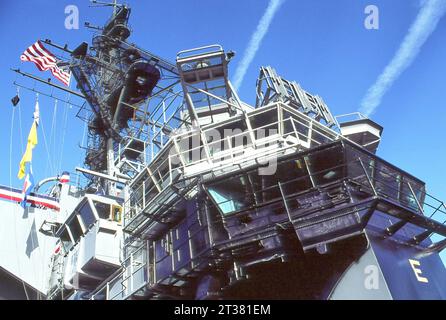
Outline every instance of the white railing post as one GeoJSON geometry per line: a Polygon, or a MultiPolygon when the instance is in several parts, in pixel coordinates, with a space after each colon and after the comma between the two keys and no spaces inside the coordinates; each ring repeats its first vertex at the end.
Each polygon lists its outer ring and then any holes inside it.
{"type": "Polygon", "coordinates": [[[424,211],[416,196],[416,195],[413,190],[411,185],[408,181],[407,184],[408,185],[411,192],[420,211],[424,216],[424,211]]]}
{"type": "Polygon", "coordinates": [[[226,138],[227,138],[228,142],[229,151],[231,159],[231,163],[234,164],[234,158],[232,144],[231,139],[228,135],[226,138]]]}
{"type": "Polygon", "coordinates": [[[294,122],[295,122],[294,118],[290,118],[292,124],[293,130],[299,145],[301,144],[300,142],[300,138],[299,136],[294,122]]]}
{"type": "Polygon", "coordinates": [[[134,292],[133,291],[133,253],[131,253],[130,256],[130,266],[129,271],[130,269],[130,274],[128,278],[130,282],[129,289],[130,287],[130,293],[134,292]]]}
{"type": "Polygon", "coordinates": [[[146,201],[145,197],[145,193],[146,195],[145,190],[145,180],[143,180],[142,189],[143,196],[142,194],[143,200],[143,205],[142,207],[144,210],[146,201]]]}
{"type": "Polygon", "coordinates": [[[168,157],[168,161],[169,173],[169,185],[171,185],[173,180],[172,177],[172,169],[171,156],[169,153],[168,157]]]}

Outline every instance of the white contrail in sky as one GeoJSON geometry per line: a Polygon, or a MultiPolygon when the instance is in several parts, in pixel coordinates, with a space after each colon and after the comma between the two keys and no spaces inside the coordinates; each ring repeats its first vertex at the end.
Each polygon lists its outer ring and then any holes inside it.
{"type": "Polygon", "coordinates": [[[446,0],[426,0],[422,2],[422,6],[415,20],[411,26],[403,41],[392,59],[373,85],[368,90],[366,95],[361,102],[360,112],[368,116],[373,113],[381,102],[382,98],[386,92],[393,84],[405,69],[409,67],[418,54],[422,46],[426,41],[434,30],[442,17],[446,12],[446,0]]]}
{"type": "Polygon", "coordinates": [[[248,68],[256,54],[264,37],[267,32],[272,21],[277,11],[284,0],[270,0],[267,8],[264,14],[259,22],[255,31],[252,35],[247,47],[245,51],[242,59],[238,65],[236,70],[233,82],[235,89],[238,89],[243,81],[243,80],[248,68]]]}

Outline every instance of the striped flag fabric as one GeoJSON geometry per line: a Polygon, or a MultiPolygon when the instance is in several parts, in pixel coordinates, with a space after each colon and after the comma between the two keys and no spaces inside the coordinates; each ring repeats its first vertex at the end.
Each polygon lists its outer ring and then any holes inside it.
{"type": "Polygon", "coordinates": [[[50,70],[55,77],[67,86],[69,86],[71,75],[69,71],[64,70],[59,66],[59,62],[53,54],[44,47],[40,41],[38,41],[26,49],[20,57],[21,61],[29,61],[34,63],[40,71],[50,70]]]}
{"type": "Polygon", "coordinates": [[[59,178],[59,182],[62,183],[69,183],[70,181],[70,176],[69,172],[65,171],[64,171],[59,178]]]}

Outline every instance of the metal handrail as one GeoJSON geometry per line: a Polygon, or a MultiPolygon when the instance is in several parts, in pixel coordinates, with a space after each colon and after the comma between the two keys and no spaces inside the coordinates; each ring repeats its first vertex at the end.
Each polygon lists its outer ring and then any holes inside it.
{"type": "MultiPolygon", "coordinates": [[[[127,218],[139,215],[152,199],[147,199],[149,194],[159,194],[171,185],[173,171],[179,170],[184,174],[187,167],[204,163],[210,163],[201,169],[205,171],[214,170],[222,170],[237,163],[242,164],[254,159],[264,159],[300,146],[309,147],[311,143],[318,145],[325,141],[315,140],[315,135],[329,141],[345,138],[311,118],[296,111],[281,103],[275,103],[255,111],[245,119],[241,117],[225,121],[217,126],[213,125],[203,126],[203,134],[199,137],[201,145],[185,150],[178,150],[164,159],[160,156],[166,152],[160,152],[148,167],[157,177],[153,178],[150,175],[143,180],[147,182],[134,190],[134,194],[141,194],[139,198],[133,198],[126,201],[129,212],[124,214],[127,218]],[[269,123],[254,129],[249,128],[242,132],[211,142],[207,142],[206,135],[209,130],[218,128],[232,122],[249,120],[257,114],[270,111],[277,107],[282,109],[295,115],[298,119],[290,117],[269,123]],[[284,126],[287,122],[291,123],[293,129],[289,132],[278,134],[279,139],[273,138],[269,141],[267,137],[261,139],[262,143],[258,144],[259,139],[254,138],[257,131],[272,126],[284,126]],[[250,148],[257,148],[272,142],[283,142],[289,136],[295,137],[297,142],[280,147],[271,146],[272,150],[264,150],[268,148],[259,148],[265,152],[246,155],[244,151],[250,148]],[[199,160],[187,163],[182,155],[200,151],[199,160]],[[248,144],[235,147],[229,141],[235,138],[242,138],[248,136],[248,144]],[[212,153],[205,152],[207,148],[212,150],[217,143],[223,146],[218,152],[212,153]],[[176,166],[172,165],[172,157],[179,157],[184,160],[176,166]],[[304,130],[308,130],[307,134],[297,131],[296,124],[303,126],[304,130]],[[160,174],[162,168],[165,174],[160,174]],[[204,151],[204,158],[200,155],[204,151]],[[159,191],[157,186],[162,185],[159,191]],[[155,184],[153,179],[157,180],[155,184]]],[[[164,150],[174,145],[173,141],[180,139],[188,139],[199,134],[195,131],[187,131],[170,138],[168,143],[164,146],[164,150]]],[[[384,173],[392,176],[391,172],[384,173]]]]}
{"type": "MultiPolygon", "coordinates": [[[[94,297],[103,290],[109,288],[110,284],[121,279],[121,284],[133,276],[136,272],[140,270],[147,265],[147,262],[143,262],[139,268],[135,272],[135,270],[128,276],[122,278],[122,281],[121,277],[127,270],[128,266],[128,262],[133,263],[133,258],[135,254],[141,252],[142,250],[147,248],[147,244],[143,242],[143,244],[130,253],[129,257],[126,258],[121,264],[121,269],[117,272],[104,281],[102,285],[98,286],[98,287],[91,295],[90,299],[94,300],[94,297]]],[[[117,296],[123,293],[127,288],[123,285],[121,286],[124,287],[109,300],[114,300],[117,296]]],[[[109,296],[106,296],[106,300],[108,300],[109,296]]]]}
{"type": "MultiPolygon", "coordinates": [[[[354,181],[362,186],[374,190],[375,195],[379,195],[382,191],[374,189],[377,183],[382,183],[387,188],[399,191],[397,200],[405,207],[407,206],[400,202],[403,197],[407,195],[418,201],[415,193],[409,182],[404,179],[405,175],[402,175],[401,183],[410,186],[411,193],[408,193],[400,190],[387,182],[376,177],[378,173],[371,177],[368,173],[368,169],[361,158],[347,162],[340,165],[336,165],[325,169],[313,172],[308,172],[308,175],[282,182],[278,186],[281,190],[284,185],[294,183],[299,180],[307,178],[310,176],[318,176],[331,170],[350,166],[353,164],[359,164],[362,169],[363,173],[352,176],[347,175],[345,179],[354,181]]],[[[122,282],[122,289],[111,297],[112,300],[119,296],[123,297],[127,297],[144,287],[147,283],[151,283],[150,280],[143,280],[137,287],[133,287],[134,285],[133,276],[142,269],[147,267],[149,264],[148,260],[143,260],[143,262],[123,277],[118,279],[122,282]],[[129,290],[126,295],[122,294],[127,290],[129,290]],[[127,281],[127,285],[123,283],[127,281]]],[[[133,267],[132,258],[142,250],[146,248],[146,244],[143,244],[132,252],[128,258],[122,264],[124,269],[128,270],[128,260],[133,267]]],[[[368,164],[369,168],[374,166],[377,173],[382,172],[389,174],[385,169],[381,169],[373,164],[368,164]]],[[[284,195],[282,191],[282,198],[286,201],[296,194],[284,195]]],[[[153,284],[163,280],[164,279],[152,280],[153,284]]],[[[266,188],[265,189],[254,191],[254,193],[264,192],[266,188]]],[[[117,280],[108,281],[107,285],[117,280]]],[[[188,241],[184,240],[180,245],[184,244],[188,241]]],[[[316,187],[323,187],[323,184],[320,184],[316,187]]],[[[202,256],[193,258],[194,260],[198,259],[202,256]]],[[[305,191],[308,192],[315,189],[311,189],[305,191]]],[[[276,186],[267,187],[267,188],[278,187],[276,186]]],[[[232,225],[226,225],[229,227],[232,225]]]]}
{"type": "MultiPolygon", "coordinates": [[[[372,178],[368,175],[367,170],[361,159],[358,160],[335,166],[316,172],[312,172],[307,175],[286,181],[287,182],[281,182],[282,186],[289,184],[295,183],[300,180],[307,179],[312,176],[318,176],[326,172],[337,169],[342,167],[346,167],[356,162],[360,163],[367,179],[369,185],[374,195],[383,195],[388,196],[388,194],[384,194],[379,190],[375,190],[375,184],[380,183],[388,190],[393,190],[398,192],[398,197],[394,199],[400,202],[404,196],[414,199],[420,213],[424,215],[423,205],[437,210],[429,217],[431,218],[437,211],[446,215],[446,213],[439,208],[445,204],[440,201],[439,207],[435,207],[425,201],[421,204],[409,182],[404,179],[400,181],[402,185],[407,185],[411,191],[410,193],[404,192],[400,188],[400,186],[397,188],[391,185],[377,177],[376,176],[372,178]]],[[[257,193],[258,194],[263,193],[278,187],[275,185],[251,192],[255,199],[257,193]]],[[[220,205],[232,201],[245,199],[245,195],[238,197],[231,197],[233,198],[217,203],[220,205]]],[[[389,174],[389,172],[376,168],[376,166],[370,164],[369,167],[375,167],[375,171],[389,174]]],[[[231,212],[231,215],[251,208],[250,207],[231,212]]],[[[403,202],[402,205],[410,209],[414,209],[413,207],[406,205],[403,202]]],[[[346,179],[351,178],[356,181],[358,177],[348,177],[347,175],[346,179]]],[[[324,185],[318,185],[318,187],[322,187],[324,185]]],[[[426,194],[423,190],[418,190],[426,194]]],[[[266,203],[260,206],[268,205],[266,203]]],[[[310,191],[315,188],[307,190],[310,191]]]]}
{"type": "Polygon", "coordinates": [[[196,56],[192,54],[192,55],[183,56],[184,54],[194,52],[198,52],[204,50],[213,48],[217,48],[219,50],[215,51],[211,51],[207,52],[205,51],[202,53],[200,54],[206,54],[218,52],[223,52],[223,49],[221,45],[217,44],[212,44],[214,45],[209,45],[196,48],[189,49],[180,51],[178,52],[176,57],[177,61],[180,59],[184,59],[189,58],[194,56],[196,56]]]}
{"type": "Polygon", "coordinates": [[[359,112],[353,112],[351,113],[343,114],[335,116],[336,120],[339,122],[338,120],[339,118],[352,117],[354,116],[355,117],[358,119],[367,119],[369,118],[359,112]]]}
{"type": "MultiPolygon", "coordinates": [[[[311,130],[317,131],[318,134],[330,140],[335,137],[329,137],[325,135],[324,130],[320,130],[322,132],[318,132],[319,126],[310,126],[311,121],[316,121],[308,117],[308,124],[290,117],[283,120],[278,120],[252,130],[249,129],[243,132],[230,136],[231,139],[248,135],[252,135],[264,128],[286,123],[286,121],[290,121],[295,129],[295,122],[307,127],[309,131],[307,139],[320,145],[320,142],[312,138],[310,134],[311,130]]],[[[213,141],[209,143],[200,139],[203,143],[203,146],[194,147],[174,154],[174,156],[182,156],[182,154],[189,153],[196,151],[200,151],[207,145],[208,148],[216,143],[224,143],[227,138],[226,137],[217,141],[213,141]]],[[[191,163],[186,163],[186,166],[195,165],[206,160],[215,163],[217,159],[221,159],[223,155],[213,154],[206,159],[202,159],[191,163]]],[[[283,151],[301,144],[300,141],[302,140],[298,135],[305,136],[302,134],[294,130],[298,143],[292,145],[287,148],[277,148],[277,152],[283,151]]],[[[236,150],[230,145],[229,151],[229,155],[232,159],[241,157],[235,157],[233,153],[238,153],[242,150],[236,150]]],[[[198,133],[190,132],[190,131],[172,138],[176,139],[179,137],[189,137],[194,136],[198,133]]],[[[256,143],[252,141],[246,146],[239,146],[238,148],[243,150],[249,147],[255,147],[256,143]]],[[[156,168],[160,168],[164,164],[169,165],[170,161],[170,157],[168,157],[159,164],[156,168]]],[[[283,140],[287,136],[294,134],[292,132],[282,135],[283,140]]],[[[163,180],[167,179],[166,174],[160,178],[163,180]]],[[[144,194],[146,194],[155,188],[154,187],[144,194]]],[[[170,178],[172,181],[171,172],[169,172],[170,178]]],[[[154,160],[149,167],[157,161],[154,160]]],[[[262,141],[263,146],[266,141],[262,141]]],[[[204,132],[205,135],[209,129],[204,132]]],[[[152,169],[152,171],[156,171],[157,169],[152,169]]],[[[171,143],[172,139],[168,144],[171,143]]],[[[151,180],[150,176],[148,179],[151,180]]]]}

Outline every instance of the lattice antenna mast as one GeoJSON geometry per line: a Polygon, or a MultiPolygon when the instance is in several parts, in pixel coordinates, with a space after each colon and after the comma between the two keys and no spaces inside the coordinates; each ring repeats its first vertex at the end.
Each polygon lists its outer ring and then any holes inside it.
{"type": "Polygon", "coordinates": [[[113,8],[113,17],[115,17],[117,13],[117,9],[124,6],[125,5],[117,3],[117,0],[113,0],[113,2],[112,3],[99,1],[95,0],[91,0],[91,3],[94,4],[90,7],[99,7],[112,6],[113,8]]]}
{"type": "MultiPolygon", "coordinates": [[[[80,88],[90,106],[92,113],[89,117],[89,140],[85,163],[90,170],[99,173],[105,173],[113,177],[116,173],[114,161],[114,154],[115,144],[121,141],[121,132],[126,129],[128,117],[120,119],[117,114],[122,114],[119,107],[122,101],[120,99],[126,87],[125,82],[126,72],[130,64],[121,62],[121,51],[118,44],[125,41],[131,34],[127,24],[130,13],[130,9],[116,2],[110,3],[92,0],[93,6],[98,7],[113,6],[113,15],[103,27],[91,27],[88,22],[85,26],[102,31],[99,35],[94,36],[91,48],[84,42],[75,49],[72,54],[72,70],[80,88]]],[[[114,183],[105,182],[102,186],[107,193],[114,194],[114,183]]]]}
{"type": "MultiPolygon", "coordinates": [[[[89,107],[84,118],[88,121],[89,135],[88,145],[85,163],[87,169],[92,176],[101,177],[101,185],[107,194],[114,194],[116,177],[131,176],[123,166],[122,161],[145,161],[147,134],[161,136],[161,146],[166,139],[165,132],[158,131],[166,129],[164,125],[158,130],[156,126],[158,119],[154,119],[151,132],[147,128],[150,122],[149,115],[156,115],[157,105],[161,106],[163,111],[171,106],[170,102],[166,104],[166,95],[174,96],[173,88],[179,81],[176,66],[165,60],[126,41],[132,35],[128,23],[130,12],[130,8],[115,1],[111,3],[92,1],[95,6],[112,6],[114,10],[113,16],[107,21],[103,27],[93,28],[100,31],[93,38],[91,46],[85,42],[79,45],[71,54],[72,58],[71,68],[80,90],[88,103],[89,107]],[[121,154],[127,145],[131,145],[132,152],[121,154]],[[149,113],[148,106],[149,100],[154,108],[149,113]]],[[[181,111],[173,110],[172,114],[177,113],[176,120],[181,111]]]]}
{"type": "Polygon", "coordinates": [[[188,118],[184,116],[185,110],[179,76],[176,65],[127,41],[131,34],[128,22],[131,10],[128,6],[119,3],[115,0],[111,3],[91,0],[92,7],[112,7],[114,12],[103,26],[93,26],[85,22],[85,26],[96,31],[91,43],[83,42],[72,50],[66,45],[60,46],[47,39],[41,41],[69,54],[71,58],[69,63],[72,74],[77,83],[78,92],[16,69],[18,74],[77,96],[87,101],[80,108],[77,117],[88,123],[88,139],[85,160],[85,170],[77,170],[86,173],[90,185],[100,185],[107,194],[114,194],[114,184],[125,180],[134,175],[140,166],[153,158],[157,151],[167,142],[169,134],[177,128],[190,125],[188,118]]]}

